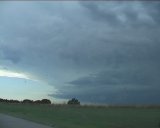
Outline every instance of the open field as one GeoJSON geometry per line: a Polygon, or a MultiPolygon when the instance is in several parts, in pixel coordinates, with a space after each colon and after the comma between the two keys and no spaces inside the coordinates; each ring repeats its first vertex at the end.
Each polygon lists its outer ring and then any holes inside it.
{"type": "Polygon", "coordinates": [[[120,107],[108,107],[110,108],[104,107],[75,107],[63,106],[41,105],[34,105],[14,104],[0,104],[0,113],[4,113],[12,115],[30,120],[37,122],[38,122],[52,126],[56,128],[160,128],[160,108],[135,108],[130,107],[126,108],[120,107]]]}

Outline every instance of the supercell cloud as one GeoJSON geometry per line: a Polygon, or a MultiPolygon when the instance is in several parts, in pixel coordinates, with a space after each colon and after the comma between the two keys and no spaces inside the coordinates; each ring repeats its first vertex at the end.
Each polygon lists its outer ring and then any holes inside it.
{"type": "Polygon", "coordinates": [[[115,104],[159,104],[160,93],[158,93],[160,90],[160,61],[159,57],[160,53],[160,17],[160,2],[137,2],[120,2],[116,1],[96,2],[55,2],[1,2],[0,9],[0,66],[1,70],[7,69],[9,71],[19,72],[40,81],[45,82],[44,86],[48,85],[54,88],[53,92],[49,91],[46,95],[58,99],[68,99],[74,97],[78,98],[80,101],[90,103],[115,104]]]}

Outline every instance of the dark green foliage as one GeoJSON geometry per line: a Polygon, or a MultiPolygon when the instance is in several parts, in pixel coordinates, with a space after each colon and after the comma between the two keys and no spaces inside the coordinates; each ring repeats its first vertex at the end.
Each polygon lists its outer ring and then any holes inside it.
{"type": "Polygon", "coordinates": [[[47,99],[42,99],[41,102],[43,104],[51,104],[51,101],[47,99]]]}
{"type": "Polygon", "coordinates": [[[25,103],[29,104],[28,103],[30,104],[34,102],[33,101],[28,99],[26,99],[21,102],[27,104],[25,103]]]}
{"type": "Polygon", "coordinates": [[[37,100],[33,102],[35,103],[33,104],[41,104],[41,100],[37,100]]]}
{"type": "Polygon", "coordinates": [[[17,100],[13,100],[1,99],[0,97],[0,102],[3,103],[19,103],[21,102],[17,100]]]}
{"type": "Polygon", "coordinates": [[[67,102],[69,103],[67,104],[72,105],[80,105],[80,102],[77,100],[79,99],[73,98],[67,102]]]}
{"type": "Polygon", "coordinates": [[[25,99],[22,101],[15,100],[1,99],[0,97],[0,103],[16,103],[29,104],[51,104],[51,101],[48,99],[37,100],[35,101],[29,99],[25,99]]]}

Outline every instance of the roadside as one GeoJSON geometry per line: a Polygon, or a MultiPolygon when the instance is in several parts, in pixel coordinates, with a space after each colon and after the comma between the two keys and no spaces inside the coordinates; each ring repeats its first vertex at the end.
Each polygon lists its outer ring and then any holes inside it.
{"type": "Polygon", "coordinates": [[[4,114],[0,114],[0,128],[53,128],[51,127],[36,123],[26,120],[10,116],[4,114]]]}

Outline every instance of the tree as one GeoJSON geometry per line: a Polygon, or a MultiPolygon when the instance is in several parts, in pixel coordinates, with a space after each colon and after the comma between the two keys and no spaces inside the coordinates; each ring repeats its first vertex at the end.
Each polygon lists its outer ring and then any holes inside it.
{"type": "Polygon", "coordinates": [[[41,104],[41,100],[37,100],[33,102],[36,104],[41,104]]]}
{"type": "Polygon", "coordinates": [[[67,102],[69,103],[67,104],[72,105],[80,105],[80,102],[77,100],[79,99],[73,98],[67,102]]]}
{"type": "Polygon", "coordinates": [[[3,101],[5,100],[0,98],[0,102],[5,102],[3,101]]]}
{"type": "Polygon", "coordinates": [[[32,104],[34,102],[32,100],[26,99],[22,101],[22,103],[27,104],[32,104]]]}
{"type": "Polygon", "coordinates": [[[51,104],[51,101],[47,99],[42,99],[41,102],[43,104],[51,104]]]}

